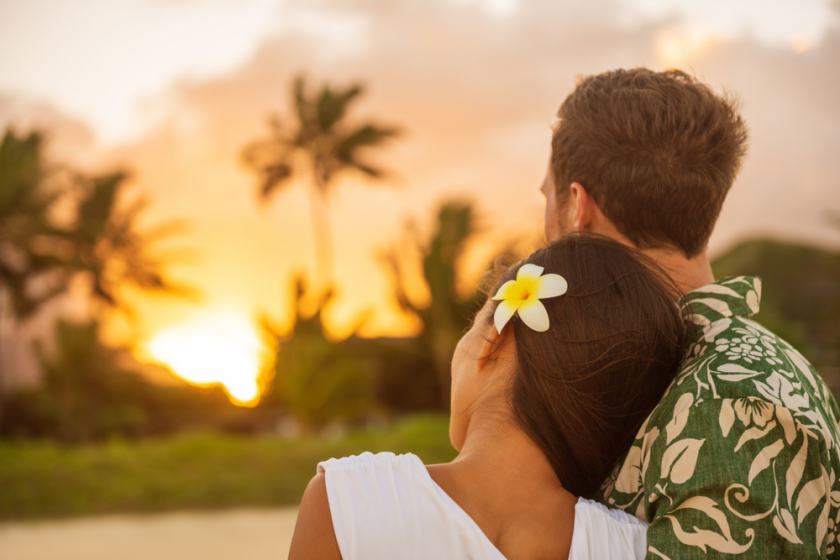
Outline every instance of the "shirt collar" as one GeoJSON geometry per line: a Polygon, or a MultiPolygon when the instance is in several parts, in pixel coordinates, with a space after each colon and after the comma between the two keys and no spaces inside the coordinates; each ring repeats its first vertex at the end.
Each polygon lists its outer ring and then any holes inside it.
{"type": "Polygon", "coordinates": [[[761,279],[757,277],[740,276],[725,278],[692,291],[684,295],[679,302],[682,309],[687,312],[689,319],[696,324],[705,325],[724,318],[738,316],[749,316],[758,312],[761,293],[761,279]]]}

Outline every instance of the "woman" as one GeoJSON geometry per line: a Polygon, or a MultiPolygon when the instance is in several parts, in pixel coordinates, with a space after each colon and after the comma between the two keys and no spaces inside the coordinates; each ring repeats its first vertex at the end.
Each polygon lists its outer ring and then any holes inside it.
{"type": "Polygon", "coordinates": [[[456,349],[452,363],[450,440],[460,455],[450,464],[424,466],[415,455],[367,454],[321,463],[303,498],[290,554],[290,559],[477,559],[644,558],[646,524],[623,512],[611,511],[589,500],[604,481],[666,389],[679,364],[690,329],[673,301],[675,292],[666,274],[643,255],[605,237],[575,234],[561,239],[518,263],[506,273],[456,349]]]}

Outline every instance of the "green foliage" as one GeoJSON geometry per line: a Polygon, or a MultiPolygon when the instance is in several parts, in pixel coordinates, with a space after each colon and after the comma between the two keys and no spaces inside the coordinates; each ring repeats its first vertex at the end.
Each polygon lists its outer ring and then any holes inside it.
{"type": "Polygon", "coordinates": [[[268,323],[264,322],[265,334],[275,351],[275,359],[268,375],[272,384],[271,389],[263,399],[263,406],[279,404],[308,431],[320,429],[332,421],[350,421],[367,417],[378,408],[374,393],[374,370],[359,356],[347,351],[347,343],[334,343],[325,337],[321,320],[321,312],[331,298],[330,293],[321,299],[314,314],[307,316],[303,309],[305,290],[303,281],[299,279],[296,286],[296,317],[292,332],[281,334],[268,323]]]}
{"type": "Polygon", "coordinates": [[[413,452],[428,464],[450,461],[457,455],[448,440],[448,419],[443,416],[418,416],[404,419],[389,429],[369,429],[354,431],[339,439],[304,437],[292,440],[283,440],[267,436],[249,438],[202,434],[185,435],[164,440],[152,440],[130,443],[116,439],[102,444],[68,447],[53,443],[20,442],[0,442],[0,519],[25,519],[108,513],[150,512],[179,509],[297,505],[319,461],[369,451],[413,452]]]}
{"type": "Polygon", "coordinates": [[[117,351],[101,344],[98,339],[96,323],[76,324],[59,321],[56,325],[55,340],[56,348],[52,359],[41,352],[42,369],[44,376],[44,384],[57,409],[55,429],[59,438],[65,441],[81,441],[121,434],[130,435],[138,433],[147,422],[146,412],[137,400],[137,392],[145,389],[144,384],[137,376],[120,368],[117,351]]]}
{"type": "Polygon", "coordinates": [[[5,291],[10,302],[13,318],[26,319],[35,313],[43,304],[63,291],[66,284],[66,271],[62,270],[64,262],[50,251],[49,247],[60,241],[63,232],[52,223],[51,214],[57,201],[64,194],[64,190],[47,184],[48,170],[42,156],[43,138],[38,132],[19,137],[13,131],[6,131],[0,143],[0,299],[5,291]]]}
{"type": "Polygon", "coordinates": [[[445,410],[449,407],[450,364],[455,347],[463,334],[477,308],[481,295],[475,291],[467,297],[461,297],[457,290],[459,263],[467,244],[476,231],[476,219],[474,206],[468,201],[451,200],[442,203],[437,212],[435,230],[426,242],[414,241],[416,246],[413,251],[392,250],[384,255],[386,263],[392,272],[395,296],[402,309],[419,317],[425,327],[416,341],[417,348],[413,354],[427,357],[431,373],[435,379],[440,408],[445,410]],[[404,252],[419,252],[422,256],[422,272],[430,294],[430,302],[426,305],[416,304],[407,294],[404,267],[399,255],[404,252]]]}
{"type": "Polygon", "coordinates": [[[92,295],[107,305],[125,307],[124,303],[118,301],[118,290],[128,285],[144,290],[190,294],[192,290],[175,284],[163,275],[164,261],[151,253],[151,248],[158,239],[176,231],[176,223],[161,225],[151,232],[140,233],[137,224],[147,202],[141,198],[124,210],[120,209],[118,202],[124,195],[127,176],[123,172],[109,175],[80,180],[76,223],[66,233],[66,237],[72,244],[73,250],[69,265],[75,271],[88,274],[92,281],[92,295]]]}
{"type": "MultiPolygon", "coordinates": [[[[145,204],[141,199],[123,211],[119,203],[124,194],[126,174],[120,173],[91,178],[47,168],[43,154],[43,136],[37,132],[21,137],[8,129],[0,143],[0,318],[10,309],[12,318],[20,322],[34,315],[47,301],[64,292],[74,274],[90,277],[91,299],[108,307],[128,310],[118,293],[129,286],[149,290],[191,293],[188,289],[175,285],[163,275],[163,261],[152,254],[151,247],[156,240],[172,232],[172,224],[141,234],[136,224],[145,204]],[[74,219],[62,222],[57,219],[58,207],[74,219]]],[[[57,362],[44,362],[47,388],[8,396],[0,393],[0,428],[6,433],[48,434],[66,439],[87,439],[111,433],[133,433],[148,423],[142,408],[127,396],[137,389],[132,377],[124,375],[114,359],[96,339],[96,325],[57,325],[57,362]],[[106,397],[92,396],[99,391],[106,397]]],[[[0,369],[0,390],[4,389],[3,373],[0,369]]]]}
{"type": "Polygon", "coordinates": [[[730,251],[714,260],[712,264],[716,277],[743,275],[762,277],[762,291],[760,311],[755,318],[802,350],[816,366],[840,366],[840,254],[815,248],[769,240],[755,240],[739,244],[730,251]]]}
{"type": "Polygon", "coordinates": [[[172,224],[164,225],[149,233],[139,233],[137,223],[146,202],[140,200],[125,210],[120,210],[118,202],[124,195],[127,175],[120,173],[90,178],[79,175],[58,174],[47,168],[43,158],[43,137],[37,132],[21,138],[9,129],[0,143],[0,290],[8,293],[13,314],[18,319],[29,318],[47,301],[63,292],[72,274],[86,274],[92,279],[92,297],[110,306],[119,306],[116,291],[130,285],[145,290],[177,291],[187,293],[187,289],[177,286],[163,276],[163,261],[151,253],[151,246],[157,239],[173,231],[172,224]],[[63,209],[76,217],[71,223],[57,223],[55,206],[68,201],[63,209]]]}

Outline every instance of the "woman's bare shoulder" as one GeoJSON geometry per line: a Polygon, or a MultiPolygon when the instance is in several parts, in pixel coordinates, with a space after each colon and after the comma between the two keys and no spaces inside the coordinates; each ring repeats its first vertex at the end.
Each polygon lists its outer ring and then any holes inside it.
{"type": "Polygon", "coordinates": [[[321,472],[310,481],[303,497],[299,511],[289,555],[289,560],[305,559],[310,560],[342,560],[342,558],[333,527],[327,492],[325,474],[321,472]]]}

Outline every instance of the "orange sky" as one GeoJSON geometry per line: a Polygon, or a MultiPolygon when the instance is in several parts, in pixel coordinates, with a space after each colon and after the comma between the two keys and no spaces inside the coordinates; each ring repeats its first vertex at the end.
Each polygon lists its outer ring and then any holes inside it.
{"type": "Polygon", "coordinates": [[[293,185],[262,209],[256,203],[254,177],[238,162],[242,146],[266,133],[265,121],[271,112],[287,113],[290,77],[305,71],[314,83],[362,80],[369,88],[354,114],[401,126],[406,134],[372,159],[395,172],[397,178],[384,184],[366,184],[351,175],[341,180],[330,207],[339,294],[328,318],[336,334],[343,334],[349,321],[367,308],[374,310],[366,335],[409,333],[413,326],[395,311],[376,251],[396,242],[408,218],[427,228],[433,208],[446,196],[466,196],[478,202],[485,231],[484,256],[501,240],[514,236],[537,240],[542,228],[542,201],[538,190],[548,155],[552,116],[579,74],[637,65],[682,67],[739,95],[751,132],[750,155],[725,207],[710,248],[714,254],[749,236],[769,235],[840,247],[840,232],[828,225],[825,212],[840,211],[840,33],[837,13],[823,0],[766,3],[694,2],[675,0],[595,0],[586,3],[527,0],[241,0],[128,0],[118,4],[104,0],[11,0],[0,5],[0,124],[51,127],[55,155],[89,170],[121,165],[133,170],[133,192],[151,195],[148,224],[173,218],[189,221],[189,231],[170,245],[195,249],[195,256],[172,264],[172,276],[200,288],[204,298],[198,302],[152,297],[138,299],[138,336],[146,341],[163,329],[200,320],[212,312],[250,317],[259,312],[285,317],[293,272],[315,270],[306,185],[293,185]]]}

